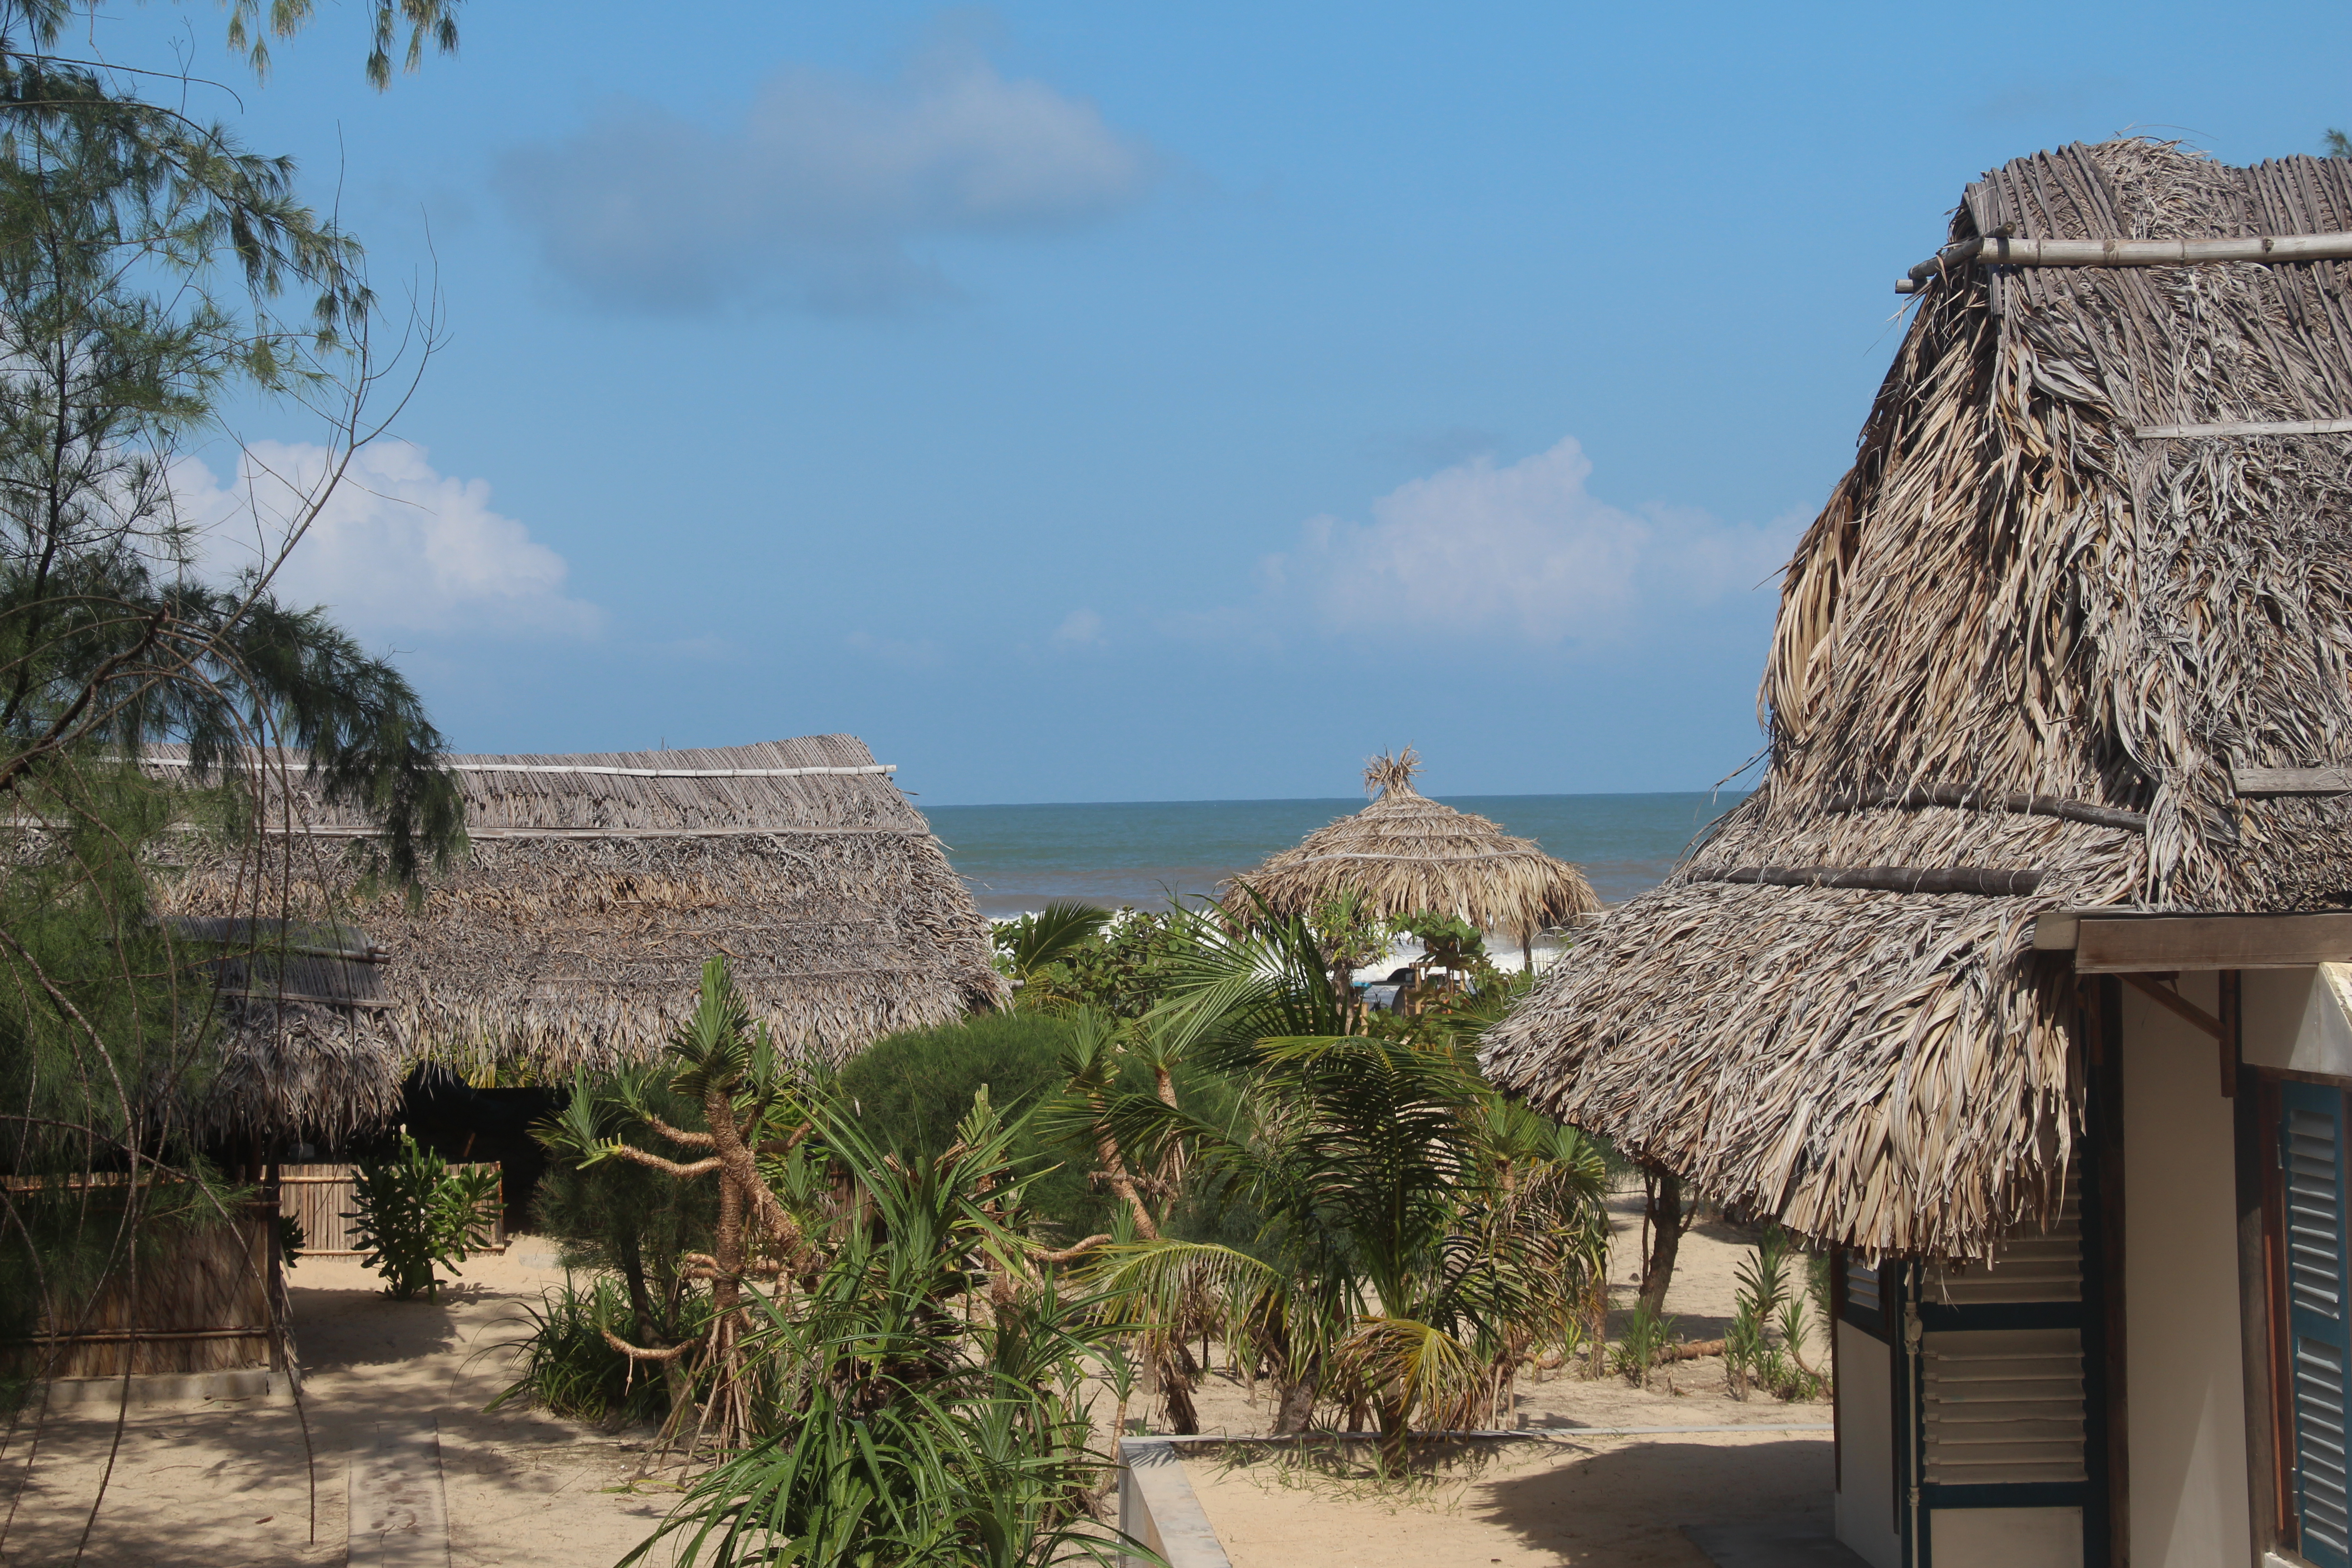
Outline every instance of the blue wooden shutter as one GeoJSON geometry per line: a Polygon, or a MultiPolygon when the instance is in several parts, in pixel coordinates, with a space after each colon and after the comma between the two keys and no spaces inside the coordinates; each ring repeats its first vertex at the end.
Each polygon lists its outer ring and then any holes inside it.
{"type": "Polygon", "coordinates": [[[2294,1501],[2302,1554],[2322,1568],[2352,1568],[2352,1518],[2347,1518],[2347,1370],[2352,1370],[2352,1331],[2348,1331],[2345,1220],[2344,1097],[2337,1089],[2300,1083],[2281,1085],[2280,1158],[2283,1169],[2285,1282],[2291,1342],[2294,1501]]]}

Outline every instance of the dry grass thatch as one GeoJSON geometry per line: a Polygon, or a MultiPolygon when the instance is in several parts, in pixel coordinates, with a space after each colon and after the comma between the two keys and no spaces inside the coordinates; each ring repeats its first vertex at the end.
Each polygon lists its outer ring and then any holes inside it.
{"type": "MultiPolygon", "coordinates": [[[[1659,888],[1607,915],[1486,1044],[1490,1072],[1541,1107],[1807,1234],[1885,1253],[1976,1255],[2001,1230],[2046,1214],[2071,1158],[2077,1097],[2068,1057],[2069,977],[2031,949],[2033,915],[2061,905],[2283,911],[2340,905],[2352,882],[2352,802],[2236,797],[2230,766],[2343,763],[2352,749],[2352,438],[2343,435],[2141,437],[2141,426],[2352,416],[2352,292],[2343,261],[2145,268],[1959,268],[1929,284],[1862,433],[1857,458],[1790,565],[1761,699],[1772,742],[1764,782],[1659,888]],[[2011,895],[1883,891],[1916,869],[1977,871],[2011,895]],[[1786,886],[1729,873],[1866,868],[1861,887],[1786,886]]],[[[2237,170],[2164,144],[2129,140],[2022,158],[1969,187],[1950,232],[2070,238],[2239,237],[2352,230],[2352,163],[2300,157],[2237,170]]]]}
{"type": "Polygon", "coordinates": [[[855,738],[823,736],[734,748],[562,756],[452,756],[467,807],[468,850],[415,900],[370,892],[364,823],[305,790],[298,771],[265,784],[260,847],[206,843],[163,894],[169,913],[186,920],[258,909],[292,934],[221,981],[251,1036],[220,1087],[257,1120],[304,1073],[320,1081],[339,1065],[364,1075],[370,1051],[400,1068],[429,1059],[477,1077],[488,1069],[545,1077],[652,1056],[694,1001],[700,963],[716,952],[729,956],[741,992],[787,1047],[835,1061],[890,1031],[945,1022],[1002,998],[986,926],[921,816],[855,738]]]}
{"type": "Polygon", "coordinates": [[[1278,914],[1304,914],[1347,892],[1362,896],[1367,912],[1391,918],[1428,910],[1465,919],[1485,931],[1505,932],[1522,940],[1591,914],[1601,906],[1578,868],[1545,855],[1532,840],[1507,836],[1497,824],[1423,797],[1412,785],[1419,760],[1410,746],[1397,755],[1374,758],[1366,770],[1366,789],[1377,797],[1365,809],[1316,831],[1293,848],[1232,879],[1229,894],[1254,890],[1278,914]]]}

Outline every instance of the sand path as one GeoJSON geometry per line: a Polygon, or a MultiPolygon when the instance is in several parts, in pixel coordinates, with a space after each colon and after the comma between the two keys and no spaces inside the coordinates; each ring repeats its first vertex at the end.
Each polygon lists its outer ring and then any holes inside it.
{"type": "MultiPolygon", "coordinates": [[[[453,1568],[590,1568],[613,1562],[648,1533],[668,1505],[665,1494],[624,1491],[644,1456],[643,1434],[617,1436],[530,1411],[481,1411],[513,1375],[499,1344],[522,1333],[522,1308],[562,1278],[544,1240],[522,1237],[504,1256],[474,1258],[438,1305],[385,1300],[377,1279],[353,1259],[309,1258],[291,1273],[291,1300],[317,1477],[318,1539],[310,1543],[301,1426],[290,1403],[224,1401],[132,1409],[84,1562],[132,1568],[341,1563],[348,1542],[346,1479],[350,1454],[373,1446],[378,1422],[438,1421],[453,1568]]],[[[47,1421],[34,1447],[20,1430],[0,1463],[0,1507],[26,1483],[0,1561],[12,1567],[68,1561],[89,1515],[114,1431],[113,1407],[83,1405],[47,1421]]]]}
{"type": "MultiPolygon", "coordinates": [[[[309,1258],[293,1272],[292,1300],[317,1474],[318,1539],[310,1542],[301,1427],[289,1404],[229,1401],[132,1410],[84,1562],[126,1568],[285,1568],[344,1561],[349,1456],[373,1446],[378,1423],[438,1422],[454,1568],[600,1568],[648,1534],[675,1494],[628,1488],[645,1460],[646,1435],[606,1433],[530,1411],[481,1409],[512,1375],[501,1344],[522,1333],[524,1307],[562,1279],[545,1240],[524,1237],[502,1257],[475,1258],[439,1305],[389,1302],[354,1259],[309,1258]]],[[[1194,1458],[1187,1468],[1238,1568],[1475,1568],[1496,1563],[1703,1564],[1679,1525],[1822,1516],[1832,1483],[1828,1433],[1742,1432],[1572,1438],[1568,1428],[1633,1426],[1783,1426],[1827,1422],[1828,1406],[1727,1398],[1717,1360],[1680,1364],[1665,1387],[1567,1377],[1521,1384],[1515,1419],[1549,1436],[1447,1473],[1406,1499],[1386,1499],[1273,1463],[1194,1458]]],[[[23,1488],[0,1557],[10,1568],[68,1561],[87,1521],[115,1429],[111,1407],[83,1406],[47,1423],[35,1447],[21,1429],[0,1457],[0,1510],[23,1488]]],[[[1731,1308],[1733,1270],[1746,1248],[1736,1232],[1705,1226],[1687,1237],[1671,1304],[1690,1338],[1714,1337],[1731,1308]]],[[[1262,1433],[1270,1412],[1237,1379],[1219,1373],[1200,1391],[1204,1428],[1233,1434],[1262,1433]]],[[[1622,1230],[1611,1276],[1625,1294],[1639,1242],[1628,1200],[1619,1200],[1622,1230]]]]}

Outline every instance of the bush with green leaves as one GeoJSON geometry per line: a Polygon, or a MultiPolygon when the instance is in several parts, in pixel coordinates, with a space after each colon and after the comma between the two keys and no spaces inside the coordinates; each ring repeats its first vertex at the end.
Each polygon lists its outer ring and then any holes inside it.
{"type": "MultiPolygon", "coordinates": [[[[875,1144],[900,1155],[937,1156],[955,1142],[957,1127],[982,1089],[1009,1115],[1051,1107],[1064,1093],[1081,1026],[1076,1018],[1019,1012],[976,1015],[959,1023],[887,1037],[843,1066],[835,1088],[875,1144]]],[[[1058,1136],[1049,1119],[1023,1120],[1011,1152],[1014,1165],[1027,1179],[1024,1200],[1031,1212],[1066,1242],[1115,1228],[1118,1198],[1095,1176],[1098,1164],[1092,1144],[1058,1136]]],[[[1187,1102],[1230,1109],[1232,1090],[1192,1068],[1175,1068],[1175,1089],[1187,1102]]],[[[1152,1092],[1151,1068],[1139,1057],[1122,1056],[1110,1070],[1120,1091],[1152,1092]]]]}
{"type": "MultiPolygon", "coordinates": [[[[534,1229],[556,1241],[563,1267],[609,1277],[623,1310],[601,1321],[641,1346],[667,1347],[701,1332],[697,1297],[680,1266],[682,1257],[711,1250],[719,1204],[712,1183],[681,1183],[657,1170],[620,1159],[583,1164],[561,1157],[551,1160],[536,1186],[531,1205],[534,1229]]],[[[629,1119],[624,1107],[639,1106],[667,1126],[695,1127],[699,1107],[670,1087],[663,1071],[647,1066],[605,1075],[576,1074],[563,1111],[533,1131],[542,1142],[560,1152],[565,1119],[587,1118],[590,1138],[616,1137],[629,1119]]],[[[647,1148],[675,1161],[692,1160],[700,1152],[672,1142],[647,1125],[632,1129],[647,1148]]],[[[669,1378],[672,1396],[682,1396],[683,1369],[666,1362],[652,1374],[669,1378]]]]}
{"type": "Polygon", "coordinates": [[[580,1283],[568,1277],[563,1286],[543,1293],[539,1307],[525,1307],[530,1331],[512,1345],[520,1363],[517,1378],[485,1408],[493,1411],[511,1403],[528,1404],[568,1418],[615,1426],[661,1420],[673,1406],[670,1382],[638,1366],[604,1338],[607,1328],[632,1328],[634,1313],[624,1285],[608,1274],[580,1283]]]}
{"type": "Polygon", "coordinates": [[[667,1560],[686,1568],[737,1568],[788,1563],[798,1568],[868,1568],[922,1563],[1004,1568],[1086,1561],[1107,1566],[1137,1546],[1093,1522],[1088,1506],[1108,1461],[1089,1449],[1090,1424],[1082,1388],[1124,1326],[1105,1320],[1093,1301],[1065,1296],[1027,1226],[1011,1153],[1022,1131],[981,1097],[970,1107],[949,1150],[930,1159],[896,1160],[825,1099],[810,1102],[809,1140],[849,1194],[823,1201],[835,1224],[811,1225],[797,1282],[760,1296],[761,1320],[744,1349],[775,1373],[771,1432],[698,1476],[672,1516],[622,1564],[667,1560]]]}
{"type": "Polygon", "coordinates": [[[1147,1352],[1207,1327],[1257,1353],[1276,1382],[1276,1434],[1304,1430],[1319,1404],[1365,1409],[1379,1421],[1382,1472],[1399,1474],[1412,1435],[1490,1422],[1507,1404],[1511,1379],[1528,1347],[1567,1334],[1602,1258],[1604,1160],[1580,1135],[1501,1102],[1454,1038],[1391,1039],[1356,1033],[1318,934],[1303,920],[1270,918],[1240,933],[1206,916],[1189,920],[1181,971],[1150,1023],[1152,1049],[1235,1085],[1240,1105],[1227,1116],[1151,1093],[1104,1094],[1087,1120],[1138,1173],[1175,1169],[1214,1202],[1246,1205],[1258,1222],[1244,1245],[1167,1236],[1110,1249],[1095,1280],[1142,1325],[1147,1352]]]}
{"type": "Polygon", "coordinates": [[[354,1175],[354,1208],[344,1216],[354,1221],[354,1237],[366,1265],[383,1275],[387,1295],[403,1301],[422,1295],[429,1301],[437,1301],[440,1268],[457,1277],[456,1265],[488,1242],[500,1175],[495,1166],[452,1169],[437,1153],[402,1132],[399,1152],[391,1161],[362,1163],[354,1175]]]}
{"type": "Polygon", "coordinates": [[[1623,1324],[1612,1360],[1612,1368],[1635,1387],[1646,1386],[1652,1371],[1658,1365],[1664,1352],[1673,1345],[1678,1320],[1672,1316],[1654,1313],[1645,1307],[1636,1307],[1623,1324]]]}
{"type": "Polygon", "coordinates": [[[1038,914],[993,923],[1000,969],[1022,982],[1014,1004],[1025,1011],[1059,1012],[1089,1005],[1123,1018],[1139,1018],[1158,1004],[1172,973],[1181,941],[1181,912],[1140,910],[1127,905],[1112,912],[1076,904],[1055,903],[1038,914]]]}
{"type": "Polygon", "coordinates": [[[1807,1310],[1811,1286],[1823,1276],[1825,1265],[1799,1254],[1788,1234],[1777,1225],[1767,1224],[1751,1254],[1736,1270],[1735,1314],[1725,1337],[1727,1390],[1734,1398],[1745,1399],[1752,1389],[1760,1389],[1785,1400],[1815,1397],[1826,1390],[1826,1380],[1803,1359],[1808,1334],[1807,1310]],[[1809,1273],[1805,1289],[1791,1285],[1790,1271],[1801,1265],[1809,1273]]]}

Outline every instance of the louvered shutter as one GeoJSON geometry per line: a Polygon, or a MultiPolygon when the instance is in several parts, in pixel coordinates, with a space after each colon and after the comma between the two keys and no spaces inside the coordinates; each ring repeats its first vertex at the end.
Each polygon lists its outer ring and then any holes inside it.
{"type": "Polygon", "coordinates": [[[1923,1343],[1923,1479],[1933,1485],[2049,1485],[2085,1481],[2084,1363],[2081,1326],[2060,1321],[2079,1311],[2083,1282],[2079,1189],[2070,1182],[2060,1215],[2050,1232],[2016,1237],[2001,1245],[1992,1264],[1930,1271],[1925,1298],[1957,1331],[1929,1333],[1923,1343]],[[2031,1317],[2017,1308],[2044,1309],[2031,1317]]]}
{"type": "Polygon", "coordinates": [[[2336,1089],[2299,1082],[2281,1085],[2280,1152],[2284,1230],[2284,1281],[2291,1343],[2291,1398],[2294,1444],[2294,1494],[2302,1554],[2322,1568],[2352,1566],[2352,1521],[2347,1521],[2346,1419],[2352,1332],[2347,1332],[2344,1095],[2336,1089]]]}
{"type": "Polygon", "coordinates": [[[1928,1552],[1958,1561],[1979,1561],[1998,1541],[2030,1562],[2083,1562],[2094,1531],[2087,1436],[2091,1407],[2086,1386],[2084,1231],[2080,1186],[2071,1178],[2050,1229],[2011,1237],[1997,1248],[1990,1264],[1923,1269],[1916,1310],[1922,1328],[1915,1411],[1918,1435],[1918,1506],[1927,1511],[1928,1552]]]}

